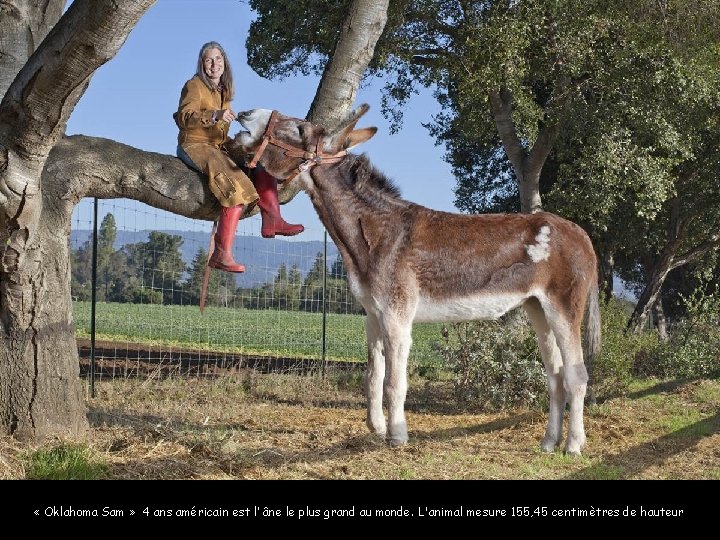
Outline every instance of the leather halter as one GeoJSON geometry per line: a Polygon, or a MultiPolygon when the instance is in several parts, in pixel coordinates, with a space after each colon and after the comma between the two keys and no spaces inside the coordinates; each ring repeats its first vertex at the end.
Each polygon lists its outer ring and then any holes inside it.
{"type": "MultiPolygon", "coordinates": [[[[298,165],[296,172],[284,180],[288,181],[291,180],[300,173],[305,171],[316,165],[335,163],[343,159],[348,154],[344,149],[334,154],[327,154],[322,151],[322,138],[318,137],[315,152],[307,151],[301,148],[290,145],[278,139],[274,136],[274,132],[278,119],[278,111],[274,110],[266,127],[261,143],[250,162],[245,164],[249,168],[255,168],[262,155],[269,144],[276,146],[285,150],[284,155],[288,157],[302,158],[304,161],[298,165]]],[[[291,118],[291,120],[306,121],[298,118],[291,118]]]]}

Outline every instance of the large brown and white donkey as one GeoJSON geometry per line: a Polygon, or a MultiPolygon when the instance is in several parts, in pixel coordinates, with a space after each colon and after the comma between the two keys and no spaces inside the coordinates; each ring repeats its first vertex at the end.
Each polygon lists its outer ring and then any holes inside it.
{"type": "Polygon", "coordinates": [[[311,123],[270,110],[256,109],[240,113],[237,118],[245,129],[235,137],[235,149],[251,159],[249,167],[260,163],[273,177],[300,182],[340,252],[352,291],[367,312],[368,363],[366,377],[367,423],[371,431],[386,438],[392,446],[405,444],[409,438],[404,409],[407,387],[407,361],[411,345],[411,328],[414,321],[464,321],[497,318],[510,310],[523,305],[538,336],[550,395],[549,419],[541,448],[553,452],[562,440],[564,408],[569,403],[569,423],[565,452],[578,455],[585,442],[583,409],[588,380],[581,342],[581,325],[586,307],[589,311],[586,326],[588,360],[598,352],[600,338],[596,258],[590,239],[579,226],[550,213],[522,214],[466,215],[432,210],[402,199],[396,187],[370,164],[366,156],[349,154],[345,151],[373,137],[377,128],[353,129],[369,106],[362,105],[332,134],[311,123]],[[383,412],[383,395],[388,410],[387,424],[383,412]]]}

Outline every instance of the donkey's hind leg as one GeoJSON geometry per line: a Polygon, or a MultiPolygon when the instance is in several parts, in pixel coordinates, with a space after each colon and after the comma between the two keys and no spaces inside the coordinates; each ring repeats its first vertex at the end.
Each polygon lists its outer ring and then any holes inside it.
{"type": "Polygon", "coordinates": [[[563,384],[563,367],[561,355],[554,334],[550,327],[540,304],[535,298],[531,298],[524,305],[526,311],[537,336],[540,350],[546,373],[550,402],[548,420],[545,435],[541,443],[541,449],[546,452],[553,452],[562,441],[563,418],[566,401],[565,390],[563,384]]]}
{"type": "Polygon", "coordinates": [[[384,439],[386,434],[386,424],[383,412],[383,384],[385,372],[385,361],[383,349],[383,341],[378,319],[374,314],[368,311],[366,321],[366,330],[368,350],[368,357],[365,381],[367,408],[367,415],[366,422],[370,431],[384,439]]]}
{"type": "Polygon", "coordinates": [[[583,359],[581,339],[581,326],[580,321],[572,322],[561,316],[548,317],[548,321],[555,336],[562,355],[564,369],[563,374],[563,380],[566,398],[569,405],[569,411],[568,434],[565,447],[565,453],[579,456],[586,440],[584,425],[584,400],[587,389],[588,375],[583,359]]]}

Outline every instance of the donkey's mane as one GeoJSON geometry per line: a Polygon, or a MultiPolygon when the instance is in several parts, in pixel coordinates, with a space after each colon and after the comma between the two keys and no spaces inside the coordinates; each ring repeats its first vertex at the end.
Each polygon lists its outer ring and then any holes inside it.
{"type": "Polygon", "coordinates": [[[340,165],[341,177],[346,186],[352,190],[356,195],[367,201],[379,202],[393,199],[393,203],[402,202],[407,202],[402,199],[400,190],[392,181],[374,167],[365,154],[359,155],[350,154],[340,165]]]}

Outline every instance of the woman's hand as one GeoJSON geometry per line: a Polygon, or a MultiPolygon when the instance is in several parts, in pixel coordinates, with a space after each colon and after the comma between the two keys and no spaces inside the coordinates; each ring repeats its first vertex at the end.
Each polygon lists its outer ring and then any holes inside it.
{"type": "Polygon", "coordinates": [[[229,124],[236,118],[236,115],[232,109],[228,108],[228,109],[217,110],[215,113],[215,117],[216,121],[223,121],[229,124]]]}

